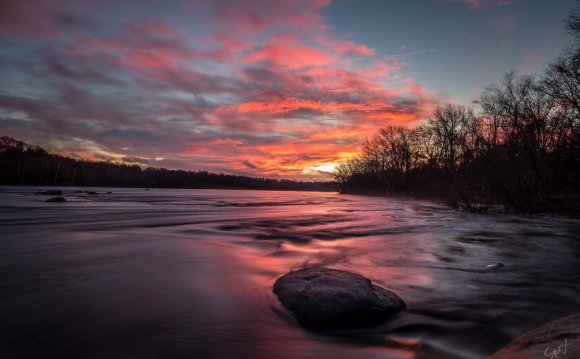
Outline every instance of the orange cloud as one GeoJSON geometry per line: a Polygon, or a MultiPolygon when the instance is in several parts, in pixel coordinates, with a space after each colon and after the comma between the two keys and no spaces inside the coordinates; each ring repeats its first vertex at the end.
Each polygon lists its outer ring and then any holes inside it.
{"type": "Polygon", "coordinates": [[[294,98],[295,99],[288,99],[272,102],[249,102],[218,108],[217,112],[236,112],[240,113],[257,112],[263,112],[273,114],[281,114],[299,110],[316,110],[326,112],[341,112],[358,111],[367,113],[392,108],[395,106],[377,101],[370,100],[364,103],[334,102],[325,103],[320,101],[294,98]]]}
{"type": "MultiPolygon", "coordinates": [[[[432,94],[404,73],[406,65],[402,58],[384,58],[375,49],[336,33],[326,23],[322,11],[330,0],[234,1],[209,1],[184,2],[160,11],[130,4],[114,11],[107,5],[86,0],[73,1],[68,8],[57,1],[26,3],[9,0],[0,7],[13,18],[0,20],[0,34],[19,38],[37,38],[47,42],[29,51],[35,66],[22,66],[20,77],[33,76],[30,83],[36,85],[39,79],[46,79],[49,89],[34,98],[29,97],[37,90],[18,93],[21,84],[0,97],[0,110],[34,121],[13,121],[6,125],[7,134],[26,133],[29,140],[43,145],[54,143],[47,134],[57,139],[63,151],[79,148],[76,138],[93,145],[87,153],[96,158],[108,158],[158,167],[192,169],[260,176],[280,176],[298,179],[329,178],[323,173],[336,162],[357,152],[361,141],[377,129],[388,124],[409,124],[422,119],[434,102],[432,94]]],[[[35,42],[23,42],[23,46],[34,46],[35,42]]]]}

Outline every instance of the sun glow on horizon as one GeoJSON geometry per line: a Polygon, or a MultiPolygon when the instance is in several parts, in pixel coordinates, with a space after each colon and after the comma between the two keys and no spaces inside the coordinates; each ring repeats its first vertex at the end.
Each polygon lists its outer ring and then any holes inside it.
{"type": "Polygon", "coordinates": [[[322,163],[312,166],[305,167],[302,172],[302,174],[309,175],[322,175],[320,174],[330,175],[334,172],[337,166],[337,163],[331,162],[325,162],[327,163],[322,163]]]}

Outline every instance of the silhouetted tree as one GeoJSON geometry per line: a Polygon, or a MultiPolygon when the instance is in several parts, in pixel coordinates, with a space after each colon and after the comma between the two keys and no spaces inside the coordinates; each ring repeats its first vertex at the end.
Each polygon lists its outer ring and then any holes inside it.
{"type": "Polygon", "coordinates": [[[578,209],[580,189],[580,17],[577,13],[570,16],[567,27],[574,37],[574,44],[549,65],[542,77],[518,76],[513,72],[507,73],[500,82],[485,89],[477,102],[482,109],[477,114],[471,109],[461,105],[445,104],[436,108],[426,123],[413,129],[388,125],[362,144],[362,155],[339,164],[335,177],[342,192],[406,193],[434,195],[448,199],[452,202],[462,202],[470,209],[476,211],[486,210],[492,202],[501,203],[506,207],[521,210],[536,210],[553,207],[555,201],[559,201],[559,205],[578,209]]]}

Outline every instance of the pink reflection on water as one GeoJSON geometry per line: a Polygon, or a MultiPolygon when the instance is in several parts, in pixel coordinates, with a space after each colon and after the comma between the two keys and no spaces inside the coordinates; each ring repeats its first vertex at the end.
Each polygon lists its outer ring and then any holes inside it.
{"type": "Polygon", "coordinates": [[[1,259],[7,274],[2,279],[9,297],[0,298],[0,330],[13,336],[20,349],[33,338],[40,350],[55,354],[95,352],[103,357],[129,357],[166,348],[178,357],[335,358],[481,357],[495,351],[516,333],[562,314],[579,303],[572,283],[578,282],[577,253],[579,226],[574,220],[556,219],[474,216],[441,208],[431,203],[398,199],[344,196],[324,193],[249,192],[237,191],[112,189],[113,194],[85,197],[65,188],[66,197],[82,197],[83,201],[71,201],[57,208],[39,200],[35,189],[18,189],[8,195],[2,193],[1,259]],[[308,266],[322,266],[357,272],[404,298],[408,307],[394,318],[374,328],[318,334],[302,329],[271,292],[274,281],[286,272],[308,266]],[[506,267],[497,271],[485,271],[487,263],[502,262],[506,267]],[[553,291],[555,287],[568,288],[568,292],[553,291]]]}

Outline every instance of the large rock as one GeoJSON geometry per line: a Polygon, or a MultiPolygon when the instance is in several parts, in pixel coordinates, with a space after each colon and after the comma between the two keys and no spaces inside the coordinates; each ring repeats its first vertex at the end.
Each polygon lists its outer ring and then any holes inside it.
{"type": "Polygon", "coordinates": [[[273,290],[283,305],[288,309],[293,312],[300,324],[309,329],[322,330],[339,328],[369,326],[377,324],[398,312],[405,306],[404,302],[395,294],[383,288],[372,284],[370,280],[360,275],[344,271],[325,268],[307,268],[288,273],[279,278],[274,285],[273,290]]]}
{"type": "Polygon", "coordinates": [[[549,322],[518,337],[508,345],[493,355],[488,359],[500,359],[523,358],[531,359],[540,358],[560,359],[575,358],[580,358],[580,342],[578,339],[580,336],[580,312],[554,321],[549,322]]]}

